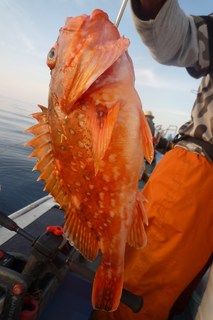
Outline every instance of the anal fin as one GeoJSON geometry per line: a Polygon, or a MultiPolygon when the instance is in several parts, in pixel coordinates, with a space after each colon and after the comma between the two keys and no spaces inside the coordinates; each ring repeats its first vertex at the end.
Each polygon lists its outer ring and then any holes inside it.
{"type": "Polygon", "coordinates": [[[78,217],[76,213],[77,212],[72,212],[72,209],[69,209],[66,215],[66,221],[64,227],[64,231],[67,238],[69,239],[70,243],[73,243],[87,260],[92,261],[97,257],[99,249],[99,245],[98,240],[93,231],[93,233],[92,233],[88,226],[81,221],[78,217]]]}

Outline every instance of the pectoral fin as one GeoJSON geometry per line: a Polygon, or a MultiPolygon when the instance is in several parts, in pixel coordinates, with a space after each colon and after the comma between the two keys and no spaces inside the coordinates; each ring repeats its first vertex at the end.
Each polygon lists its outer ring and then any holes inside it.
{"type": "Polygon", "coordinates": [[[114,126],[117,119],[118,114],[120,105],[118,101],[113,106],[109,108],[106,106],[101,105],[97,106],[90,106],[88,112],[88,126],[91,133],[92,139],[93,150],[93,154],[95,170],[95,174],[97,174],[99,170],[100,161],[102,160],[109,145],[111,138],[114,126]]]}

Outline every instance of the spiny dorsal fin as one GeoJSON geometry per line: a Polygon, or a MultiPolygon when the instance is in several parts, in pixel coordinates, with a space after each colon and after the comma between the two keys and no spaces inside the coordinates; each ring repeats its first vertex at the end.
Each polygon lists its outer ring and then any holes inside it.
{"type": "MultiPolygon", "coordinates": [[[[33,126],[25,131],[32,133],[36,136],[26,143],[26,146],[30,146],[34,149],[32,153],[28,157],[36,157],[38,161],[34,168],[39,170],[41,174],[38,179],[39,180],[43,179],[45,182],[45,188],[57,199],[60,191],[62,190],[61,185],[61,179],[58,172],[55,160],[53,155],[53,151],[51,137],[48,120],[48,108],[39,105],[41,112],[32,115],[38,122],[38,124],[33,126]]],[[[63,192],[63,195],[61,195],[59,200],[61,200],[61,197],[65,198],[65,192],[63,192]]],[[[60,202],[61,208],[63,204],[60,202]]]]}

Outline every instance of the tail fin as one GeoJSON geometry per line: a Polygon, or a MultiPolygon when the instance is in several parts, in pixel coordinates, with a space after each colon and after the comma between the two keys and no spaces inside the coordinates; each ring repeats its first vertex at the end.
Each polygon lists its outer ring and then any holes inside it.
{"type": "Polygon", "coordinates": [[[123,284],[123,267],[116,268],[110,264],[108,265],[102,262],[101,262],[96,273],[93,285],[92,300],[92,304],[94,309],[98,309],[108,311],[115,311],[119,305],[122,292],[123,284]]]}

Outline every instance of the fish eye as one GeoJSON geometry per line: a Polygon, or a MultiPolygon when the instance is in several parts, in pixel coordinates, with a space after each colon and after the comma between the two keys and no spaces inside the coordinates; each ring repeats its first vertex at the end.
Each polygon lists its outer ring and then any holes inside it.
{"type": "Polygon", "coordinates": [[[52,69],[53,69],[56,63],[57,55],[56,48],[54,47],[52,47],[49,52],[47,56],[47,64],[51,70],[52,69]]]}
{"type": "Polygon", "coordinates": [[[50,58],[48,59],[53,59],[55,55],[55,50],[56,49],[52,48],[49,53],[48,57],[50,58]]]}

